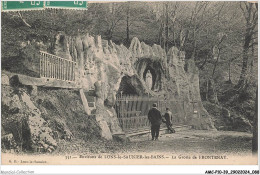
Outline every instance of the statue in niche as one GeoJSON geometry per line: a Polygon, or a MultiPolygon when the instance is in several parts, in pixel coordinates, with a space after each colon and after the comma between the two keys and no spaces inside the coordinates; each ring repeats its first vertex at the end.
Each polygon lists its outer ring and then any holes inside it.
{"type": "Polygon", "coordinates": [[[152,73],[151,75],[150,70],[148,70],[147,74],[146,72],[146,77],[145,82],[146,80],[146,84],[150,90],[151,88],[152,90],[152,73]]]}

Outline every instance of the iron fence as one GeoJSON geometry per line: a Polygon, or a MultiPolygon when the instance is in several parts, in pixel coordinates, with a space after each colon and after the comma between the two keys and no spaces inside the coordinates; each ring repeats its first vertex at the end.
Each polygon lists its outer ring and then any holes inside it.
{"type": "Polygon", "coordinates": [[[75,81],[75,74],[76,62],[59,57],[55,55],[50,54],[46,52],[40,51],[40,77],[51,78],[66,81],[75,81]]]}
{"type": "MultiPolygon", "coordinates": [[[[120,96],[121,95],[117,96],[115,108],[119,122],[123,130],[126,132],[138,131],[145,130],[150,127],[150,124],[148,118],[148,112],[152,107],[152,103],[157,103],[157,107],[161,112],[163,115],[166,107],[172,106],[171,109],[176,106],[179,102],[175,100],[165,101],[165,99],[161,98],[154,97],[140,96],[130,96],[132,95],[120,96]]],[[[173,113],[174,119],[178,118],[180,112],[176,109],[173,113]]],[[[176,119],[174,122],[178,122],[176,119]]],[[[181,106],[182,108],[182,105],[178,105],[181,106]]]]}

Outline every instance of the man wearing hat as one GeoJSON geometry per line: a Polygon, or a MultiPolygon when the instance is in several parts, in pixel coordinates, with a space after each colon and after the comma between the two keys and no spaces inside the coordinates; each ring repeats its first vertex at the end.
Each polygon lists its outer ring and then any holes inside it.
{"type": "Polygon", "coordinates": [[[172,114],[167,106],[166,111],[166,112],[164,116],[166,125],[168,129],[171,133],[175,133],[175,131],[172,127],[172,121],[171,123],[172,119],[172,114]]]}
{"type": "Polygon", "coordinates": [[[158,104],[154,103],[152,108],[149,110],[148,114],[148,118],[151,124],[151,130],[152,140],[158,140],[159,134],[160,126],[162,122],[162,118],[161,113],[157,108],[157,105],[158,104]]]}

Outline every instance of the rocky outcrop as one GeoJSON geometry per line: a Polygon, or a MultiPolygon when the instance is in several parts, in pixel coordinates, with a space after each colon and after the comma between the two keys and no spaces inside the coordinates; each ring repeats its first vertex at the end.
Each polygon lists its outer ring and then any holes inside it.
{"type": "Polygon", "coordinates": [[[214,122],[214,125],[217,130],[227,130],[232,131],[251,132],[253,128],[253,127],[249,120],[244,117],[240,115],[235,111],[232,111],[226,108],[216,104],[208,102],[203,102],[203,106],[205,107],[212,117],[214,122]]]}
{"type": "MultiPolygon", "coordinates": [[[[98,109],[96,113],[99,123],[105,130],[105,124],[100,122],[105,120],[112,131],[112,123],[103,116],[108,116],[103,108],[113,109],[116,93],[142,95],[165,96],[167,100],[174,98],[174,100],[183,102],[175,104],[173,108],[178,113],[179,121],[191,121],[190,118],[193,118],[194,111],[198,113],[198,118],[194,124],[194,128],[203,129],[210,129],[214,128],[209,115],[202,105],[200,96],[198,70],[195,65],[193,60],[185,60],[185,53],[179,50],[175,47],[170,48],[167,54],[160,46],[155,44],[151,46],[139,41],[136,37],[133,38],[129,48],[122,45],[117,45],[111,41],[102,40],[100,36],[93,37],[88,34],[81,36],[70,37],[59,33],[56,37],[55,46],[52,51],[59,56],[65,56],[77,62],[77,73],[76,81],[79,86],[88,91],[92,89],[96,90],[98,109]],[[152,87],[148,88],[145,78],[148,71],[152,76],[152,87]]],[[[109,117],[117,119],[115,113],[109,117]]],[[[169,104],[171,107],[173,104],[169,104]]]]}
{"type": "Polygon", "coordinates": [[[48,124],[41,116],[41,112],[34,104],[29,96],[26,92],[19,89],[13,89],[8,86],[4,86],[2,90],[2,119],[3,123],[2,124],[4,131],[8,133],[13,135],[14,139],[21,149],[33,150],[36,151],[40,150],[46,152],[51,152],[55,150],[57,146],[56,140],[54,140],[53,135],[52,129],[48,125],[48,124]]]}
{"type": "MultiPolygon", "coordinates": [[[[1,117],[2,121],[1,129],[2,135],[2,148],[5,150],[18,151],[23,150],[37,152],[52,152],[60,148],[60,144],[65,141],[69,142],[78,139],[87,141],[91,140],[100,139],[102,131],[93,116],[88,116],[84,111],[84,107],[80,97],[80,93],[76,90],[72,91],[65,89],[52,89],[39,87],[35,93],[29,86],[19,86],[13,87],[3,83],[1,93],[3,98],[1,99],[2,103],[1,111],[2,113],[1,117]]],[[[12,77],[8,75],[3,76],[8,77],[12,77]]]]}
{"type": "Polygon", "coordinates": [[[179,50],[175,47],[173,47],[168,51],[167,56],[168,69],[167,72],[167,81],[165,84],[165,90],[168,94],[168,97],[173,98],[179,100],[183,102],[183,104],[178,103],[176,109],[178,113],[180,118],[179,120],[187,122],[195,129],[214,129],[214,126],[210,116],[205,109],[202,104],[200,95],[199,82],[199,73],[193,59],[185,60],[185,53],[179,50]]]}
{"type": "Polygon", "coordinates": [[[165,50],[161,48],[161,46],[154,44],[152,47],[148,45],[143,42],[140,42],[138,38],[134,37],[131,42],[129,49],[129,50],[133,55],[134,59],[132,59],[133,64],[136,60],[136,58],[140,58],[144,57],[156,60],[156,59],[164,61],[166,58],[166,54],[165,50]]]}

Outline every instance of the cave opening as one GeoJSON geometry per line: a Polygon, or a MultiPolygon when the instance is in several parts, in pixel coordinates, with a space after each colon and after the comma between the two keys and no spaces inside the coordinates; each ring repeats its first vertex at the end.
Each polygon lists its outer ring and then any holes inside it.
{"type": "Polygon", "coordinates": [[[139,94],[137,88],[138,87],[135,87],[136,82],[135,84],[133,80],[133,79],[134,78],[127,75],[124,75],[126,76],[122,77],[120,84],[119,89],[117,93],[117,95],[137,95],[139,94]]]}

